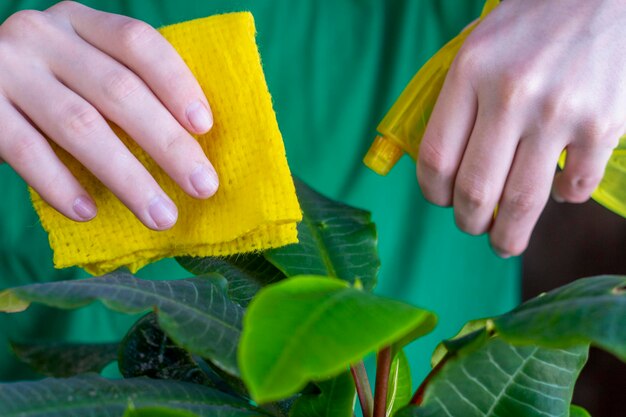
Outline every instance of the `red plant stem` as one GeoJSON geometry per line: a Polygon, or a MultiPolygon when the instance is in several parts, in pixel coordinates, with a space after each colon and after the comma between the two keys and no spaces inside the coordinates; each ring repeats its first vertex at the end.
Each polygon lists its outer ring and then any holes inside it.
{"type": "Polygon", "coordinates": [[[425,391],[429,383],[436,374],[438,374],[442,367],[443,367],[450,357],[451,356],[446,354],[437,364],[431,371],[423,381],[420,385],[411,399],[410,404],[418,406],[422,404],[425,391]]]}
{"type": "Polygon", "coordinates": [[[374,409],[373,417],[386,417],[386,411],[389,377],[392,359],[391,356],[391,347],[386,347],[379,352],[377,357],[376,380],[375,386],[374,409]]]}
{"type": "Polygon", "coordinates": [[[351,372],[354,380],[362,412],[364,417],[373,417],[373,400],[371,388],[365,367],[363,361],[360,362],[350,367],[351,372]]]}

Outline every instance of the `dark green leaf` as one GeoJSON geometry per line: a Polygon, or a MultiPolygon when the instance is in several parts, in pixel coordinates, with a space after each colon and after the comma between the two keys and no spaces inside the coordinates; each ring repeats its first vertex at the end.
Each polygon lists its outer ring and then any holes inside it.
{"type": "Polygon", "coordinates": [[[95,376],[80,376],[67,379],[46,379],[41,381],[0,384],[0,417],[121,417],[130,403],[137,408],[150,407],[167,407],[191,411],[202,417],[228,417],[263,416],[263,413],[246,403],[207,387],[194,384],[173,381],[153,380],[142,378],[122,380],[109,380],[95,376]]]}
{"type": "Polygon", "coordinates": [[[184,381],[215,387],[213,381],[200,367],[189,352],[175,344],[159,327],[155,313],[150,313],[139,320],[130,330],[120,345],[119,368],[123,376],[127,378],[144,376],[155,379],[162,379],[184,381]]]}
{"type": "Polygon", "coordinates": [[[319,382],[315,384],[319,389],[319,393],[304,394],[295,402],[289,415],[291,417],[352,417],[356,392],[354,382],[350,372],[345,372],[329,380],[319,382]]]}
{"type": "Polygon", "coordinates": [[[348,286],[344,281],[318,276],[298,276],[267,287],[261,290],[248,308],[239,350],[239,361],[243,378],[255,400],[261,403],[281,399],[297,392],[309,381],[327,379],[345,371],[349,365],[360,360],[369,353],[391,344],[419,328],[422,335],[433,329],[436,320],[433,314],[400,302],[383,298],[348,286]]]}
{"type": "Polygon", "coordinates": [[[587,358],[588,346],[577,346],[565,350],[527,346],[513,346],[496,337],[490,339],[481,347],[466,354],[461,350],[443,366],[438,374],[434,376],[427,388],[421,407],[412,407],[404,409],[397,417],[458,417],[530,417],[567,416],[575,382],[587,358]]]}
{"type": "Polygon", "coordinates": [[[618,276],[601,276],[599,277],[582,279],[538,297],[525,303],[508,313],[494,319],[495,329],[508,341],[518,344],[528,343],[551,347],[559,347],[591,343],[616,355],[622,360],[626,362],[626,327],[624,323],[626,319],[626,277],[618,276]]]}
{"type": "Polygon", "coordinates": [[[146,407],[138,409],[133,406],[130,406],[125,413],[123,417],[199,417],[198,415],[189,411],[184,410],[167,408],[163,407],[146,407]]]}
{"type": "Polygon", "coordinates": [[[247,254],[225,257],[185,257],[177,258],[178,262],[187,270],[196,275],[201,275],[209,273],[218,273],[225,277],[228,282],[228,295],[234,301],[245,307],[258,291],[262,287],[274,282],[276,282],[284,278],[284,274],[264,258],[263,254],[247,254]]]}
{"type": "Polygon", "coordinates": [[[98,299],[111,309],[126,313],[138,313],[153,309],[157,310],[159,325],[175,342],[193,353],[207,358],[228,372],[237,375],[236,350],[240,335],[243,309],[227,297],[221,287],[225,280],[219,275],[171,281],[153,281],[138,279],[125,271],[117,271],[101,277],[82,280],[64,281],[30,285],[11,289],[0,292],[0,311],[12,312],[25,310],[33,302],[66,309],[82,307],[98,299]]]}
{"type": "Polygon", "coordinates": [[[303,219],[298,226],[299,243],[264,252],[267,259],[275,265],[289,277],[302,274],[309,275],[322,275],[340,278],[353,283],[358,278],[366,290],[371,290],[375,285],[380,264],[377,251],[377,233],[369,212],[348,206],[331,200],[321,195],[307,186],[301,181],[295,180],[296,189],[303,213],[303,219]]]}
{"type": "Polygon", "coordinates": [[[581,407],[575,405],[571,405],[570,408],[570,412],[569,417],[591,417],[590,413],[581,407]]]}
{"type": "Polygon", "coordinates": [[[410,365],[403,350],[399,350],[395,355],[391,365],[388,387],[387,404],[386,416],[393,416],[397,410],[407,405],[411,399],[412,393],[410,365]]]}
{"type": "Polygon", "coordinates": [[[117,360],[118,343],[88,344],[55,343],[41,344],[24,344],[12,342],[10,346],[19,359],[31,366],[34,370],[46,376],[67,377],[90,372],[100,373],[107,365],[117,360]]]}
{"type": "Polygon", "coordinates": [[[483,345],[489,336],[489,333],[486,328],[488,320],[486,319],[481,319],[468,322],[462,328],[457,335],[450,339],[442,341],[436,348],[431,358],[431,365],[433,368],[449,353],[455,353],[462,349],[468,350],[473,345],[479,347],[483,345]]]}

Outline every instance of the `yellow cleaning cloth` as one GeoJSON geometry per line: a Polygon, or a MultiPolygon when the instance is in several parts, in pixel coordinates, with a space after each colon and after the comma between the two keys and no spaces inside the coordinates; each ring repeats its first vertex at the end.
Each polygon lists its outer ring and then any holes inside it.
{"type": "Polygon", "coordinates": [[[59,155],[95,200],[98,207],[98,216],[88,223],[78,223],[67,219],[42,200],[38,194],[31,190],[33,204],[49,237],[54,254],[54,267],[61,268],[77,265],[94,274],[103,274],[122,266],[134,271],[149,263],[165,257],[186,255],[199,256],[214,256],[256,251],[282,246],[297,241],[296,223],[302,218],[281,137],[266,84],[255,40],[254,22],[251,13],[233,13],[205,18],[166,27],[159,30],[178,51],[200,83],[212,107],[215,123],[212,131],[197,138],[220,176],[220,186],[216,195],[207,200],[198,200],[188,196],[124,132],[114,126],[116,132],[178,206],[180,219],[170,231],[158,232],[149,230],[107,189],[80,164],[65,152],[59,150],[59,155]]]}

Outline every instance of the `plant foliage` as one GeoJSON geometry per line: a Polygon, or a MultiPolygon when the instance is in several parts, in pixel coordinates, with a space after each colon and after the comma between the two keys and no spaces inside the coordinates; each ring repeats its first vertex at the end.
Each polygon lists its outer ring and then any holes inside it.
{"type": "Polygon", "coordinates": [[[146,312],[121,341],[107,344],[71,344],[60,341],[52,344],[13,343],[14,353],[42,374],[57,377],[37,381],[0,384],[0,417],[24,417],[91,416],[100,417],[200,417],[205,416],[352,417],[357,392],[365,417],[502,417],[553,416],[588,417],[586,410],[571,404],[572,393],[591,344],[626,359],[626,277],[604,276],[580,280],[538,297],[501,316],[470,321],[456,337],[441,343],[433,355],[433,370],[412,395],[409,363],[402,348],[430,331],[436,323],[434,313],[372,294],[379,268],[376,231],[368,212],[327,199],[297,180],[296,185],[304,216],[298,228],[301,243],[260,253],[223,258],[179,258],[179,262],[196,277],[167,281],[140,280],[125,270],[81,281],[54,282],[13,288],[0,292],[0,312],[17,313],[36,303],[56,308],[73,309],[98,301],[113,310],[130,314],[146,312]],[[376,391],[373,396],[361,360],[378,352],[376,391]],[[94,374],[116,360],[124,380],[110,380],[94,374]]]}

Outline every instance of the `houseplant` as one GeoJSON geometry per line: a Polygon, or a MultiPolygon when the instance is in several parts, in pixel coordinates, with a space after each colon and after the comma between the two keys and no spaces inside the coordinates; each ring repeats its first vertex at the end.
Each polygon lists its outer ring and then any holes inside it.
{"type": "Polygon", "coordinates": [[[224,258],[182,258],[178,261],[195,276],[188,279],[169,281],[141,281],[125,270],[86,280],[39,284],[9,289],[0,293],[0,311],[18,313],[34,302],[65,309],[80,307],[96,300],[117,311],[128,313],[150,312],[137,321],[121,342],[109,344],[14,344],[15,353],[50,378],[39,381],[0,384],[0,416],[135,416],[174,417],[209,416],[352,417],[357,397],[364,416],[586,416],[586,411],[570,404],[574,386],[592,343],[626,361],[626,329],[619,324],[626,316],[626,277],[608,276],[583,279],[536,298],[501,316],[471,321],[453,338],[442,343],[433,354],[433,372],[413,390],[403,346],[431,331],[437,322],[434,313],[372,294],[379,266],[376,245],[376,231],[368,213],[330,200],[295,181],[304,216],[299,228],[300,243],[262,253],[224,258]],[[376,380],[370,385],[362,360],[371,352],[377,353],[376,380]],[[115,360],[124,379],[106,379],[96,374],[115,360]]]}

